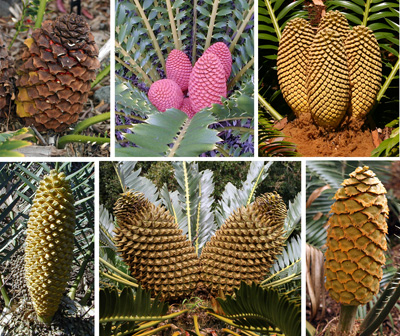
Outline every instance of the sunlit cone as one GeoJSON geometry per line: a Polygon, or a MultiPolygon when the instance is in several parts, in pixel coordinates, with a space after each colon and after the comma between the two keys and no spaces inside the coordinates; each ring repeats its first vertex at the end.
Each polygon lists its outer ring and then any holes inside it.
{"type": "Polygon", "coordinates": [[[350,32],[350,27],[347,20],[345,16],[335,9],[334,11],[330,11],[326,13],[326,14],[321,20],[318,26],[318,32],[323,30],[324,29],[328,28],[333,30],[339,34],[339,35],[343,40],[344,41],[347,37],[350,32]]]}
{"type": "Polygon", "coordinates": [[[336,31],[327,28],[318,32],[314,39],[309,52],[309,63],[307,83],[308,101],[311,114],[316,123],[321,126],[328,127],[337,127],[346,113],[350,100],[350,82],[348,65],[344,45],[344,41],[336,31]]]}
{"type": "Polygon", "coordinates": [[[68,281],[73,258],[75,217],[74,202],[69,182],[65,178],[65,174],[53,170],[41,181],[37,190],[29,216],[25,252],[25,271],[28,289],[39,320],[46,323],[50,323],[59,305],[68,281]]]}
{"type": "Polygon", "coordinates": [[[373,106],[381,86],[382,70],[382,64],[379,46],[377,41],[372,31],[368,27],[362,26],[356,26],[349,34],[345,42],[346,51],[349,65],[351,86],[351,106],[350,111],[351,115],[358,119],[364,119],[373,106]]]}
{"type": "Polygon", "coordinates": [[[388,218],[389,211],[385,194],[386,190],[378,178],[368,167],[359,167],[342,183],[343,187],[338,190],[335,195],[336,200],[331,209],[332,215],[329,222],[325,268],[326,276],[326,287],[331,297],[339,303],[347,305],[362,305],[370,301],[374,295],[378,293],[380,281],[382,277],[382,267],[385,263],[384,251],[387,249],[385,235],[387,231],[386,219],[388,218]]]}
{"type": "Polygon", "coordinates": [[[221,290],[224,294],[232,294],[235,287],[239,287],[241,281],[250,282],[260,282],[273,264],[277,256],[282,252],[285,239],[283,227],[287,212],[286,207],[280,196],[276,194],[268,193],[256,199],[254,203],[239,209],[232,214],[206,245],[202,251],[200,259],[202,270],[202,280],[206,287],[216,296],[221,290]]]}
{"type": "Polygon", "coordinates": [[[199,262],[193,246],[184,236],[168,210],[160,206],[156,206],[150,202],[142,194],[129,191],[121,195],[115,204],[114,211],[117,223],[115,239],[118,250],[122,257],[129,267],[132,276],[140,282],[143,288],[149,289],[155,294],[160,294],[163,299],[175,299],[191,295],[196,288],[199,280],[199,262]]]}
{"type": "Polygon", "coordinates": [[[287,24],[283,32],[280,40],[277,59],[278,80],[284,98],[295,114],[298,116],[303,113],[309,113],[308,100],[306,84],[307,79],[308,59],[309,48],[312,43],[314,35],[311,25],[306,20],[299,18],[295,18],[287,24]]]}
{"type": "Polygon", "coordinates": [[[27,125],[34,125],[39,131],[52,130],[60,132],[77,121],[89,94],[91,83],[96,78],[96,71],[100,65],[98,58],[98,49],[89,28],[83,17],[75,14],[61,16],[54,21],[44,21],[41,28],[35,30],[30,38],[25,41],[27,48],[22,55],[23,63],[19,70],[20,77],[17,82],[19,92],[17,98],[17,114],[25,119],[27,125]]]}
{"type": "Polygon", "coordinates": [[[10,104],[10,101],[14,92],[14,84],[15,76],[14,63],[10,56],[9,56],[7,48],[0,34],[0,117],[2,117],[5,111],[7,111],[10,104]]]}

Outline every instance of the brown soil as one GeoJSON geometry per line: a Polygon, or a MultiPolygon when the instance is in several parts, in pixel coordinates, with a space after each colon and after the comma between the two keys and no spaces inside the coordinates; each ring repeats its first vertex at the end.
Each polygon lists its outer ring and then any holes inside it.
{"type": "Polygon", "coordinates": [[[375,147],[372,138],[370,129],[366,127],[364,123],[348,119],[344,120],[338,130],[330,130],[317,126],[309,115],[304,115],[288,123],[283,127],[282,132],[287,136],[286,140],[295,143],[298,151],[302,156],[313,157],[367,157],[371,156],[371,152],[375,147]]]}

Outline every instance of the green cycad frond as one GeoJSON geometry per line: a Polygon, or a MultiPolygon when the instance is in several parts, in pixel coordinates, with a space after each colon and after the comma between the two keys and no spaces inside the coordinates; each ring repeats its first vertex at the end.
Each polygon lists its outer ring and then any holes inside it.
{"type": "Polygon", "coordinates": [[[241,329],[254,331],[268,335],[272,332],[277,330],[288,336],[296,336],[301,334],[301,317],[300,300],[293,300],[273,289],[263,289],[258,285],[254,284],[250,285],[242,282],[240,288],[235,290],[235,296],[228,296],[224,299],[219,298],[217,299],[224,313],[224,315],[209,312],[210,314],[231,325],[241,329]]]}
{"type": "Polygon", "coordinates": [[[115,288],[106,288],[100,290],[100,314],[99,318],[100,326],[100,336],[121,336],[140,331],[145,331],[165,320],[178,316],[186,312],[185,310],[169,315],[165,315],[168,309],[168,304],[159,300],[158,297],[151,299],[150,292],[138,287],[135,294],[130,288],[124,288],[120,295],[115,288]]]}

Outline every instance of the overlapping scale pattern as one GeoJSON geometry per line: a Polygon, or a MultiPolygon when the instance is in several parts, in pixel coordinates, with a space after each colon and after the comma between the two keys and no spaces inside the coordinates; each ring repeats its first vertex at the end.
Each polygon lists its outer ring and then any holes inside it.
{"type": "Polygon", "coordinates": [[[39,319],[46,323],[50,323],[59,305],[68,281],[73,258],[75,220],[74,201],[69,181],[65,179],[65,174],[52,170],[40,183],[35,196],[29,217],[25,251],[25,271],[27,284],[31,298],[39,319]]]}
{"type": "Polygon", "coordinates": [[[175,49],[169,53],[166,63],[166,70],[167,78],[176,82],[184,93],[188,89],[190,76],[192,70],[192,66],[188,56],[183,52],[179,50],[175,49]]]}
{"type": "Polygon", "coordinates": [[[385,263],[384,251],[387,249],[385,235],[387,231],[386,219],[389,213],[386,196],[386,190],[378,178],[368,167],[359,167],[342,183],[343,187],[335,193],[335,202],[331,208],[332,215],[329,222],[325,268],[326,278],[326,287],[331,297],[340,303],[348,305],[362,305],[370,301],[379,289],[379,283],[382,277],[382,267],[385,263]]]}
{"type": "Polygon", "coordinates": [[[164,112],[168,109],[173,108],[179,109],[182,105],[184,96],[182,91],[178,84],[174,81],[170,79],[163,79],[155,82],[151,85],[148,93],[148,97],[150,101],[159,111],[164,112]]]}
{"type": "Polygon", "coordinates": [[[324,29],[328,28],[333,30],[338,33],[343,40],[344,41],[347,37],[350,31],[350,27],[347,20],[345,16],[335,9],[334,11],[330,11],[326,13],[326,14],[321,20],[318,26],[318,32],[323,30],[324,29]]]}
{"type": "Polygon", "coordinates": [[[190,78],[189,85],[189,94],[193,110],[197,113],[199,111],[204,108],[213,106],[211,104],[222,104],[221,97],[226,97],[227,93],[227,87],[224,68],[220,61],[219,57],[211,53],[204,53],[198,60],[193,68],[190,78]]]}
{"type": "Polygon", "coordinates": [[[191,102],[189,97],[185,97],[183,100],[183,103],[180,109],[187,114],[189,118],[191,118],[195,115],[195,111],[192,109],[191,102]]]}
{"type": "Polygon", "coordinates": [[[11,57],[9,56],[7,48],[1,36],[0,37],[0,117],[3,116],[3,113],[9,106],[11,98],[14,92],[14,84],[15,76],[14,63],[11,57]]]}
{"type": "Polygon", "coordinates": [[[221,42],[217,42],[212,45],[206,50],[204,54],[211,53],[215,54],[219,58],[222,65],[223,65],[225,72],[226,80],[228,80],[231,73],[232,67],[232,56],[230,51],[228,47],[225,43],[221,42]]]}
{"type": "Polygon", "coordinates": [[[256,199],[254,203],[239,209],[232,214],[206,245],[202,251],[200,259],[202,270],[202,281],[209,290],[216,296],[220,290],[226,294],[232,294],[235,287],[239,287],[241,281],[252,282],[260,282],[271,267],[277,255],[281,253],[285,239],[283,235],[283,226],[287,211],[284,203],[278,194],[268,193],[256,199]]]}
{"type": "Polygon", "coordinates": [[[329,128],[337,128],[347,111],[353,118],[363,119],[371,109],[374,103],[380,87],[381,75],[381,60],[378,43],[371,30],[362,26],[357,26],[351,29],[345,16],[338,11],[330,11],[322,19],[317,29],[318,34],[314,35],[311,27],[304,19],[296,18],[288,22],[281,38],[278,51],[278,78],[282,93],[288,104],[297,116],[303,113],[310,113],[318,125],[329,128]]]}
{"type": "Polygon", "coordinates": [[[377,41],[373,33],[368,27],[362,26],[356,26],[349,34],[345,42],[346,51],[349,63],[351,87],[351,115],[359,119],[363,119],[374,105],[376,97],[380,89],[382,74],[382,65],[379,46],[377,41]]]}
{"type": "Polygon", "coordinates": [[[22,58],[24,62],[19,69],[20,76],[17,82],[19,93],[17,97],[17,113],[20,117],[24,117],[27,125],[34,125],[39,131],[52,130],[59,132],[64,130],[70,125],[77,121],[89,94],[91,83],[96,78],[96,71],[100,66],[98,59],[98,49],[88,26],[83,17],[75,14],[61,16],[54,21],[44,21],[41,28],[35,30],[25,43],[28,48],[24,52],[22,58]]]}
{"type": "Polygon", "coordinates": [[[129,267],[131,273],[141,284],[145,288],[156,294],[160,293],[163,299],[175,299],[190,296],[197,287],[199,279],[199,262],[193,246],[186,238],[178,227],[170,213],[165,208],[152,204],[141,194],[129,191],[121,195],[115,205],[114,212],[118,226],[115,230],[116,234],[114,238],[120,254],[129,267]]]}
{"type": "Polygon", "coordinates": [[[298,116],[303,113],[309,113],[308,100],[306,84],[307,78],[308,58],[309,48],[312,43],[314,35],[311,25],[305,20],[301,18],[295,18],[288,23],[283,31],[279,46],[277,59],[278,73],[278,79],[283,96],[295,114],[298,116]]]}
{"type": "Polygon", "coordinates": [[[328,127],[335,127],[339,124],[346,112],[349,105],[350,97],[350,88],[349,71],[344,46],[344,42],[338,33],[331,29],[327,28],[317,33],[310,48],[307,84],[308,100],[311,115],[318,125],[328,127]]]}

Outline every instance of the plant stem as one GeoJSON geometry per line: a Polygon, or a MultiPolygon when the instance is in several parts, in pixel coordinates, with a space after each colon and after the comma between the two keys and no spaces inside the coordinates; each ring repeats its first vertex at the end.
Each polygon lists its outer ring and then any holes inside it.
{"type": "Polygon", "coordinates": [[[172,36],[173,36],[174,44],[176,49],[180,49],[180,45],[177,33],[177,31],[175,23],[175,19],[173,13],[171,2],[170,0],[166,0],[168,14],[171,28],[172,36]]]}
{"type": "Polygon", "coordinates": [[[216,17],[219,4],[219,0],[214,0],[212,11],[210,18],[210,21],[208,27],[208,31],[206,41],[204,48],[204,51],[210,46],[213,30],[215,23],[215,19],[216,17]]]}
{"type": "Polygon", "coordinates": [[[339,318],[338,331],[337,335],[349,335],[353,329],[356,318],[356,314],[357,312],[358,306],[353,306],[341,304],[341,308],[339,318]]]}
{"type": "Polygon", "coordinates": [[[5,287],[4,286],[2,279],[2,276],[0,276],[0,282],[1,290],[1,294],[5,303],[5,306],[8,307],[10,303],[10,300],[5,287]]]}
{"type": "Polygon", "coordinates": [[[382,87],[377,96],[377,101],[380,102],[380,101],[384,95],[390,84],[396,75],[399,69],[399,61],[400,59],[398,57],[397,61],[382,87]]]}
{"type": "Polygon", "coordinates": [[[59,149],[63,149],[67,143],[74,142],[96,142],[97,144],[101,144],[110,143],[110,138],[105,138],[88,136],[78,135],[72,134],[74,135],[66,135],[60,138],[58,142],[58,147],[59,149]]]}
{"type": "Polygon", "coordinates": [[[234,131],[236,130],[243,134],[244,133],[249,133],[253,135],[254,135],[254,129],[244,127],[232,126],[226,126],[228,127],[217,128],[216,130],[219,132],[221,132],[225,130],[230,130],[234,131]]]}
{"type": "Polygon", "coordinates": [[[110,119],[110,112],[107,112],[102,114],[91,117],[82,121],[77,124],[72,134],[78,134],[92,125],[98,123],[105,121],[110,119]]]}
{"type": "Polygon", "coordinates": [[[222,146],[217,145],[216,148],[216,149],[222,156],[226,157],[230,157],[230,155],[226,150],[221,147],[222,146]]]}
{"type": "Polygon", "coordinates": [[[270,1],[265,1],[265,4],[267,8],[269,14],[273,25],[275,30],[276,35],[277,35],[279,41],[281,38],[281,32],[280,27],[275,15],[272,7],[270,1]]]}
{"type": "Polygon", "coordinates": [[[192,241],[191,228],[191,216],[190,197],[188,179],[188,175],[187,171],[186,162],[184,161],[182,162],[184,175],[185,189],[186,206],[188,229],[188,239],[190,243],[192,241]]]}
{"type": "Polygon", "coordinates": [[[193,38],[192,45],[193,43],[192,54],[192,65],[194,65],[196,61],[197,45],[197,41],[196,37],[197,31],[197,0],[194,0],[193,3],[193,30],[192,34],[193,38]]]}
{"type": "Polygon", "coordinates": [[[229,83],[228,86],[228,90],[231,90],[232,88],[236,83],[246,72],[252,65],[253,67],[254,61],[254,57],[252,57],[252,59],[243,67],[229,83]]]}
{"type": "Polygon", "coordinates": [[[134,283],[128,281],[121,278],[118,278],[114,276],[112,276],[104,272],[101,272],[100,270],[100,275],[110,279],[116,282],[126,284],[124,285],[128,285],[132,287],[138,287],[138,285],[134,283]]]}
{"type": "Polygon", "coordinates": [[[284,118],[267,102],[259,93],[258,95],[258,100],[261,105],[269,112],[274,119],[278,121],[284,118]]]}
{"type": "Polygon", "coordinates": [[[238,41],[247,25],[254,13],[254,3],[252,7],[249,11],[246,17],[242,23],[240,27],[235,33],[236,34],[234,39],[231,44],[229,48],[231,53],[232,53],[238,41]]]}
{"type": "Polygon", "coordinates": [[[110,64],[109,64],[97,75],[95,80],[92,82],[91,87],[92,88],[94,87],[103,79],[110,73],[110,64]]]}
{"type": "Polygon", "coordinates": [[[369,14],[371,2],[371,0],[367,0],[365,4],[365,6],[363,18],[362,24],[363,26],[367,26],[368,18],[369,18],[369,14]]]}
{"type": "Polygon", "coordinates": [[[91,258],[93,251],[94,245],[94,241],[92,241],[84,255],[84,259],[82,263],[77,276],[68,294],[68,296],[72,299],[70,300],[74,300],[76,295],[76,291],[81,281],[87,265],[91,258]]]}
{"type": "Polygon", "coordinates": [[[40,28],[42,23],[46,7],[47,1],[48,0],[40,0],[39,10],[38,11],[36,20],[35,24],[35,28],[40,28]]]}
{"type": "Polygon", "coordinates": [[[129,281],[134,282],[136,283],[137,281],[133,278],[127,274],[121,271],[103,259],[104,258],[99,257],[99,261],[107,267],[111,269],[115,272],[126,278],[129,281]]]}

